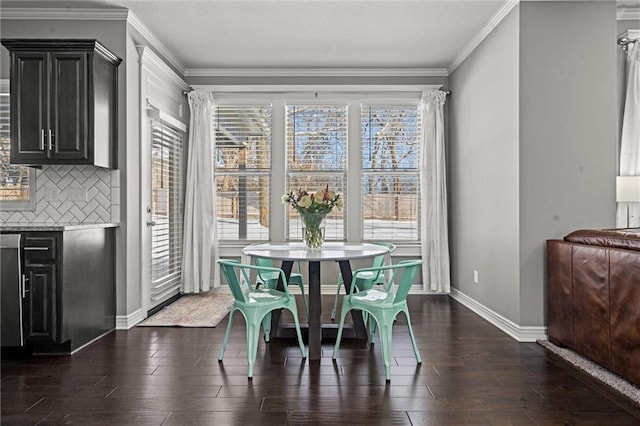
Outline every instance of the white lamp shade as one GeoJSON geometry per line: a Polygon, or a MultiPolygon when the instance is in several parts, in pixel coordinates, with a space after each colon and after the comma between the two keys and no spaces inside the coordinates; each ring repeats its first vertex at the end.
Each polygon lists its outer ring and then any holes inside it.
{"type": "Polygon", "coordinates": [[[640,202],[640,176],[618,176],[616,180],[616,200],[619,202],[640,202]]]}

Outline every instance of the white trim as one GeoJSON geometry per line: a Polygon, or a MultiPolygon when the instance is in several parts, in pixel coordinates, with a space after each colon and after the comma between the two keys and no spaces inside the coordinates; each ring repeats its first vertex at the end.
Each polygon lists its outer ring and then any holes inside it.
{"type": "Polygon", "coordinates": [[[204,68],[200,69],[188,68],[184,70],[184,75],[190,77],[279,77],[283,76],[292,77],[316,77],[320,76],[325,77],[398,77],[410,76],[425,77],[444,77],[448,76],[448,71],[444,68],[367,68],[360,69],[356,68],[257,68],[253,69],[243,68],[231,69],[233,68],[216,68],[210,69],[204,68]]]}
{"type": "Polygon", "coordinates": [[[507,0],[504,4],[481,30],[463,49],[454,59],[447,69],[447,73],[450,75],[482,42],[500,23],[515,6],[519,4],[519,0],[507,0]]]}
{"type": "Polygon", "coordinates": [[[76,8],[24,8],[19,7],[15,8],[2,8],[2,19],[15,20],[127,20],[128,9],[120,8],[98,9],[76,8]]]}
{"type": "Polygon", "coordinates": [[[640,20],[640,8],[629,8],[621,7],[616,9],[616,16],[617,20],[640,20]]]}
{"type": "Polygon", "coordinates": [[[185,68],[176,57],[149,29],[132,11],[129,11],[127,22],[133,28],[141,34],[144,38],[150,42],[151,46],[156,50],[184,76],[185,68]]]}
{"type": "Polygon", "coordinates": [[[120,315],[116,316],[116,325],[115,330],[127,330],[133,327],[142,321],[146,318],[141,309],[139,309],[127,315],[120,315]]]}
{"type": "Polygon", "coordinates": [[[618,39],[622,37],[626,37],[632,40],[635,40],[640,38],[640,29],[634,30],[631,29],[624,32],[618,36],[618,39]]]}
{"type": "Polygon", "coordinates": [[[70,355],[72,355],[83,349],[97,341],[107,335],[113,332],[115,330],[110,330],[95,338],[76,349],[72,351],[71,351],[70,355]]]}
{"type": "Polygon", "coordinates": [[[367,92],[421,92],[424,90],[436,90],[442,88],[442,84],[420,85],[359,85],[355,84],[337,85],[324,85],[321,84],[317,85],[192,85],[195,90],[210,91],[217,93],[250,93],[254,95],[258,93],[277,94],[286,94],[306,92],[323,94],[332,92],[344,94],[353,93],[361,95],[367,92]]]}
{"type": "Polygon", "coordinates": [[[136,48],[139,53],[139,63],[151,68],[155,74],[160,75],[175,83],[184,90],[186,90],[190,87],[174,70],[165,63],[163,59],[146,46],[142,45],[137,45],[136,48]]]}
{"type": "Polygon", "coordinates": [[[547,340],[546,327],[521,326],[485,306],[456,289],[452,287],[450,297],[459,302],[502,331],[514,339],[519,342],[534,342],[537,340],[547,340]]]}

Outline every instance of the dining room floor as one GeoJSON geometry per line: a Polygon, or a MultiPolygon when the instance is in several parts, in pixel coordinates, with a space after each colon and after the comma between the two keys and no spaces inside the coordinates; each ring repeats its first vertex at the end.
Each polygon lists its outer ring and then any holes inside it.
{"type": "MultiPolygon", "coordinates": [[[[260,340],[253,380],[247,380],[246,338],[243,318],[236,316],[223,363],[217,357],[227,323],[226,318],[215,328],[136,327],[126,331],[115,331],[72,356],[14,357],[3,353],[1,368],[1,425],[260,425],[363,424],[376,425],[640,425],[640,408],[611,392],[535,343],[519,343],[456,301],[446,296],[410,295],[409,302],[412,322],[423,361],[421,365],[416,364],[404,316],[400,315],[394,327],[391,382],[386,385],[379,342],[369,348],[362,341],[344,340],[337,361],[332,360],[333,341],[322,342],[322,360],[311,362],[302,358],[294,340],[274,339],[269,343],[260,340]]],[[[323,321],[328,322],[334,296],[323,295],[323,321]]]]}

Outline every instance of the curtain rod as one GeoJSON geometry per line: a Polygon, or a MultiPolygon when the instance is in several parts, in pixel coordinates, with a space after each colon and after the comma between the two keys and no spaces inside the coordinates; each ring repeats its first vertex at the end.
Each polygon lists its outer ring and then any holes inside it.
{"type": "Polygon", "coordinates": [[[639,41],[640,39],[636,38],[637,39],[631,39],[626,36],[622,36],[624,37],[620,37],[617,41],[617,44],[622,46],[623,50],[627,50],[629,45],[639,41]]]}

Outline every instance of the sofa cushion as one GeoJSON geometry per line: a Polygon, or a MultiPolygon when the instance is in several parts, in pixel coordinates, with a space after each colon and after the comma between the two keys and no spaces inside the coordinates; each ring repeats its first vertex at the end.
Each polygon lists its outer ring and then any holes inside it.
{"type": "Polygon", "coordinates": [[[640,228],[624,228],[622,229],[585,230],[577,230],[572,232],[564,237],[565,241],[576,243],[624,249],[636,250],[640,251],[640,228]]]}

